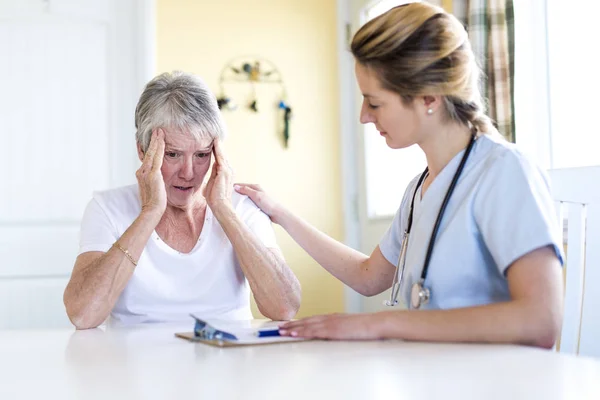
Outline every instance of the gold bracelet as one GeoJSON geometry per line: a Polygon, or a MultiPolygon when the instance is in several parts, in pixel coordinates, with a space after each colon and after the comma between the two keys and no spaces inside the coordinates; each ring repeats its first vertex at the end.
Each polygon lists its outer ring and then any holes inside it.
{"type": "Polygon", "coordinates": [[[135,266],[137,266],[137,262],[136,262],[128,251],[129,250],[125,249],[118,244],[118,242],[115,242],[112,246],[117,248],[124,253],[131,263],[135,266]]]}

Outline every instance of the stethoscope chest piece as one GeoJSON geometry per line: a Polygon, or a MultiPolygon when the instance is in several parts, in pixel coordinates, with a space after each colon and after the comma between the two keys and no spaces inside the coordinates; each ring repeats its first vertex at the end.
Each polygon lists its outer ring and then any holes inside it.
{"type": "Polygon", "coordinates": [[[424,281],[422,279],[412,285],[411,290],[411,309],[419,309],[423,305],[427,304],[430,299],[430,290],[424,286],[424,281]]]}

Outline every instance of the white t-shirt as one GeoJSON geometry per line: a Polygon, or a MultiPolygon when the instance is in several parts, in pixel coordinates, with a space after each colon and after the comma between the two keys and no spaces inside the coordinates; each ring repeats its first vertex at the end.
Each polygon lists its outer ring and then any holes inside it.
{"type": "MultiPolygon", "coordinates": [[[[219,223],[207,206],[204,225],[198,242],[190,253],[180,253],[169,246],[153,231],[130,280],[120,296],[111,314],[111,318],[124,323],[165,322],[185,321],[190,319],[189,314],[193,313],[207,319],[252,319],[249,286],[241,269],[232,246],[219,223]]],[[[81,225],[79,254],[92,251],[107,252],[139,215],[141,208],[138,186],[134,185],[102,192],[96,192],[86,208],[81,225]]],[[[247,197],[234,192],[232,196],[232,204],[238,216],[268,248],[278,248],[269,217],[265,214],[247,197]]]]}
{"type": "MultiPolygon", "coordinates": [[[[545,172],[531,162],[512,144],[489,135],[482,135],[475,143],[444,213],[434,245],[425,284],[431,291],[431,302],[421,308],[444,309],[480,305],[509,300],[510,296],[506,274],[507,268],[520,257],[540,247],[552,246],[561,262],[564,258],[559,225],[545,172]]],[[[442,202],[464,154],[464,149],[453,158],[434,180],[421,199],[421,187],[416,194],[412,228],[408,245],[403,283],[400,288],[402,297],[408,305],[411,285],[420,279],[429,242],[442,202]]],[[[418,180],[417,176],[408,186],[400,207],[389,229],[379,244],[382,254],[393,265],[397,265],[403,232],[406,228],[412,197],[418,180]]]]}

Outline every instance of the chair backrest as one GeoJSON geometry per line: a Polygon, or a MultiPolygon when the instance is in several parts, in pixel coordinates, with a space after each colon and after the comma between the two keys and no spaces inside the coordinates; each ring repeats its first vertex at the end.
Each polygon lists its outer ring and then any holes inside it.
{"type": "Polygon", "coordinates": [[[558,217],[563,230],[566,255],[566,265],[564,316],[560,340],[560,352],[600,357],[600,166],[575,168],[556,169],[548,171],[551,181],[552,194],[556,204],[558,217]]]}

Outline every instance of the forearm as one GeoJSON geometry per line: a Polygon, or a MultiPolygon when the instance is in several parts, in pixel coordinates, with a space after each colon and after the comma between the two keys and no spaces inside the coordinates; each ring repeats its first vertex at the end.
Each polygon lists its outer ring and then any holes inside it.
{"type": "Polygon", "coordinates": [[[300,246],[319,264],[335,277],[358,292],[367,295],[374,291],[369,287],[370,282],[377,281],[374,270],[369,270],[368,265],[369,257],[335,240],[287,210],[283,210],[276,220],[300,246]]]}
{"type": "Polygon", "coordinates": [[[556,313],[560,314],[560,310],[553,310],[550,305],[543,306],[530,304],[525,301],[514,300],[506,302],[498,303],[483,306],[443,310],[405,311],[390,311],[373,314],[378,335],[383,338],[397,338],[409,340],[444,342],[473,342],[512,343],[551,348],[554,344],[560,328],[556,323],[556,313]]]}
{"type": "Polygon", "coordinates": [[[258,307],[262,314],[274,320],[285,320],[293,318],[300,307],[301,295],[301,290],[299,282],[285,261],[267,248],[249,229],[239,218],[233,209],[228,207],[218,210],[213,210],[225,233],[231,242],[243,272],[247,279],[258,307]]]}
{"type": "MultiPolygon", "coordinates": [[[[135,267],[123,251],[113,246],[106,253],[87,265],[75,269],[64,295],[64,300],[68,315],[76,327],[80,329],[95,327],[102,323],[107,318],[130,279],[134,271],[135,267]]],[[[139,216],[118,240],[119,245],[128,251],[134,260],[138,261],[152,232],[161,218],[154,215],[144,213],[139,216]]]]}

